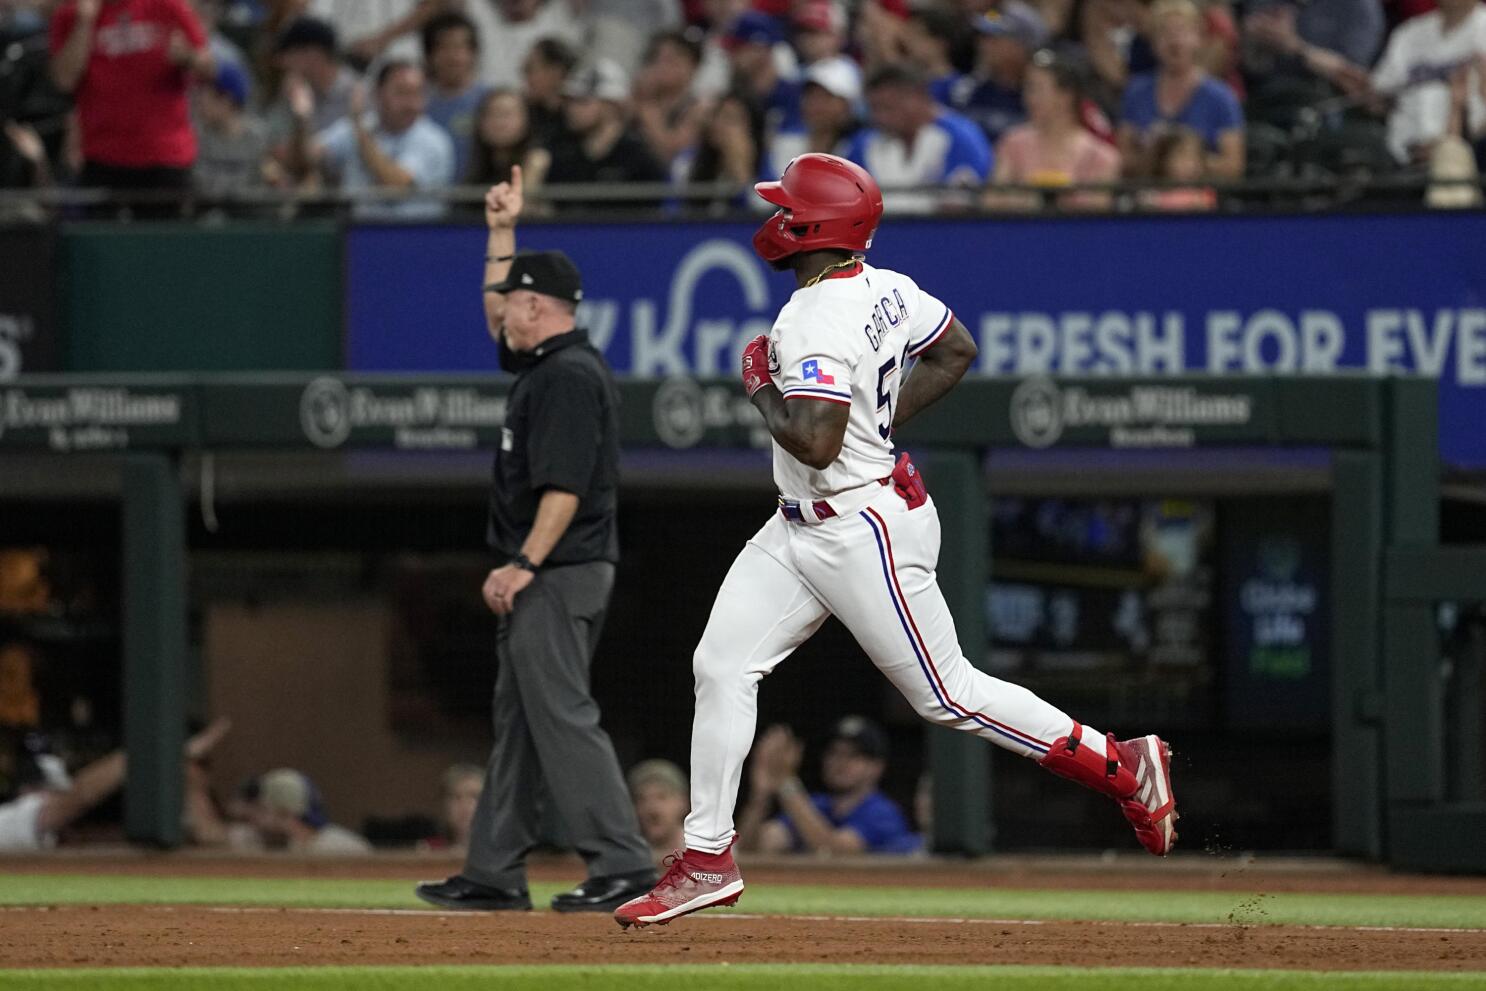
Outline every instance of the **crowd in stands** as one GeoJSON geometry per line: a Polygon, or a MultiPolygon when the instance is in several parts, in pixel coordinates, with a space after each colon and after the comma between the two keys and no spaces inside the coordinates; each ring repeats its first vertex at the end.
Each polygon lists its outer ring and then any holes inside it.
{"type": "MultiPolygon", "coordinates": [[[[465,762],[451,765],[442,776],[437,815],[415,813],[396,819],[367,819],[362,834],[333,821],[317,784],[301,770],[282,766],[248,778],[227,794],[212,777],[212,753],[232,729],[225,716],[189,736],[184,749],[183,840],[193,847],[249,854],[287,853],[314,857],[370,854],[376,847],[409,848],[436,855],[462,856],[468,848],[474,815],[485,781],[485,769],[465,762]]],[[[888,738],[881,726],[861,716],[848,716],[834,725],[820,755],[819,790],[811,793],[801,781],[804,747],[787,726],[771,726],[760,735],[750,760],[748,797],[739,814],[739,849],[750,853],[836,855],[925,853],[933,823],[927,776],[921,778],[913,800],[914,828],[903,808],[880,790],[889,757],[888,738]]],[[[32,729],[18,735],[6,730],[11,716],[34,727],[34,712],[0,712],[0,854],[48,850],[77,839],[77,825],[125,787],[127,755],[116,749],[73,769],[47,736],[32,729]]],[[[683,828],[691,800],[686,772],[667,759],[648,759],[635,764],[626,777],[641,831],[657,862],[685,847],[683,828]]],[[[10,679],[8,697],[23,699],[5,653],[0,653],[0,679],[10,679]]],[[[548,841],[562,847],[560,822],[548,841]]],[[[93,838],[117,840],[117,833],[104,830],[93,838]]]]}
{"type": "MultiPolygon", "coordinates": [[[[1246,176],[1425,175],[1448,166],[1469,175],[1486,148],[1486,9],[1474,0],[747,0],[3,0],[0,11],[0,185],[96,187],[217,198],[261,188],[346,191],[365,217],[424,218],[445,212],[447,199],[418,191],[500,182],[520,163],[529,191],[585,183],[720,184],[741,188],[809,149],[843,154],[867,167],[888,191],[889,210],[1016,209],[1051,201],[1066,209],[1110,207],[1110,192],[1091,188],[1125,179],[1164,180],[1144,193],[1144,206],[1202,210],[1216,203],[1214,187],[1246,176]]],[[[647,203],[737,208],[746,195],[691,200],[662,196],[647,203]]]]}

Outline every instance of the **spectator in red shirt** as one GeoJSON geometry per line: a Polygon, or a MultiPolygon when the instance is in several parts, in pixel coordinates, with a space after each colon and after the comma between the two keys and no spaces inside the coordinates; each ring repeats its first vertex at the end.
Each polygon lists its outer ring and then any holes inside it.
{"type": "Polygon", "coordinates": [[[193,74],[207,80],[214,76],[215,68],[201,24],[184,0],[68,0],[53,16],[50,38],[52,79],[61,90],[75,95],[84,164],[78,179],[81,186],[129,190],[150,189],[189,189],[197,147],[189,115],[188,94],[193,74]]]}

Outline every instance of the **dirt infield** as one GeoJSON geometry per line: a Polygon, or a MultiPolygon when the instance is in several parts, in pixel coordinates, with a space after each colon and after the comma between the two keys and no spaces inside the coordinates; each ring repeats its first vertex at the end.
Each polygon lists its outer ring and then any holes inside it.
{"type": "Polygon", "coordinates": [[[700,915],[662,927],[623,931],[604,915],[559,916],[548,912],[486,915],[346,910],[233,909],[178,906],[77,906],[0,910],[0,963],[7,967],[150,966],[277,966],[331,964],[661,963],[776,962],[914,964],[1030,964],[1274,968],[1317,970],[1486,970],[1486,932],[1364,930],[1336,928],[930,920],[880,920],[700,915]]]}
{"type": "MultiPolygon", "coordinates": [[[[558,916],[548,912],[478,915],[415,910],[298,909],[243,907],[73,905],[0,908],[0,967],[159,966],[254,966],[344,964],[772,962],[915,964],[1063,964],[1067,965],[1278,968],[1313,970],[1486,970],[1486,931],[1251,925],[1246,917],[1230,924],[1015,922],[986,920],[763,917],[701,914],[669,926],[623,932],[605,915],[558,916]]],[[[969,863],[949,861],[755,862],[744,865],[752,885],[832,885],[1028,889],[1486,895],[1486,878],[1411,876],[1344,862],[1190,856],[1171,860],[1003,857],[969,863]]],[[[459,864],[439,857],[383,857],[337,860],[132,853],[0,858],[0,874],[90,874],[105,886],[110,875],[222,877],[357,878],[412,881],[455,873],[459,864]]],[[[553,858],[531,864],[532,880],[570,882],[582,877],[582,864],[575,859],[553,858]]]]}

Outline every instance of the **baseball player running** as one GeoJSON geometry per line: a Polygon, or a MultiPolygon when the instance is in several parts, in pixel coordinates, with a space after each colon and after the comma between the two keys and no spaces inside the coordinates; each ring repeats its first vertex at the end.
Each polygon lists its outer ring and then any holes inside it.
{"type": "Polygon", "coordinates": [[[668,859],[666,874],[650,892],[621,906],[614,915],[622,926],[664,923],[698,909],[736,904],[745,886],[731,852],[739,775],[755,735],[758,683],[834,614],[848,627],[871,659],[924,718],[977,735],[1116,800],[1148,852],[1165,856],[1176,839],[1168,746],[1154,734],[1121,742],[1083,725],[1027,690],[978,671],[964,656],[934,573],[942,533],[934,504],[906,453],[894,461],[892,432],[951,389],[975,360],[976,344],[948,307],[902,274],[870,266],[863,260],[882,213],[882,193],[867,171],[839,157],[811,153],[793,159],[779,181],[756,184],[757,194],[780,209],[755,233],[754,249],[776,269],[793,271],[798,287],[770,331],[747,345],[742,358],[743,385],[771,431],[779,510],[746,545],[724,579],[694,658],[696,702],[691,753],[691,811],[685,823],[686,849],[668,859]]]}

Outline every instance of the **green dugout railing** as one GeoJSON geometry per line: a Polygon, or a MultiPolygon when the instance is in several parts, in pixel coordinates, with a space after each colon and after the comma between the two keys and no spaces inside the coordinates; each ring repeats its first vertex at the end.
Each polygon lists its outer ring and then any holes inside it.
{"type": "MultiPolygon", "coordinates": [[[[904,431],[900,441],[914,450],[932,484],[945,532],[939,570],[963,643],[983,643],[987,497],[982,466],[987,447],[1034,448],[1300,446],[1332,450],[1332,643],[1333,840],[1336,851],[1425,868],[1486,870],[1486,807],[1447,802],[1444,787],[1444,704],[1439,687],[1439,654],[1432,610],[1438,600],[1479,598],[1486,589],[1486,548],[1439,547],[1436,385],[1427,379],[1358,376],[968,380],[904,431]]],[[[472,450],[498,444],[508,381],[500,378],[273,374],[254,376],[31,376],[0,386],[0,472],[6,452],[105,453],[123,460],[126,742],[131,756],[125,830],[136,841],[172,847],[180,842],[180,750],[186,683],[185,529],[179,458],[190,450],[472,450]]],[[[678,379],[623,383],[622,432],[625,445],[679,449],[762,444],[757,416],[733,383],[678,379]]],[[[931,738],[937,848],[978,855],[990,847],[988,750],[966,735],[934,729],[931,738]]]]}

